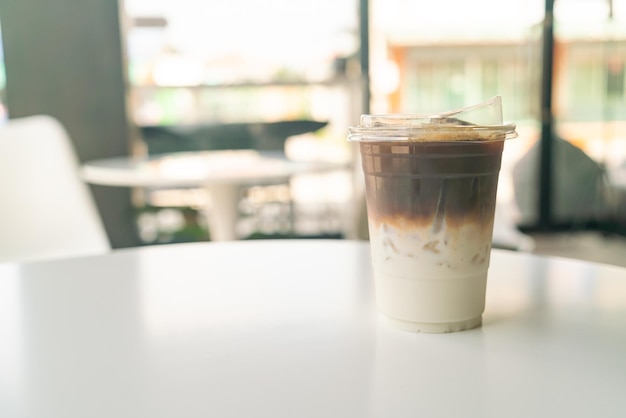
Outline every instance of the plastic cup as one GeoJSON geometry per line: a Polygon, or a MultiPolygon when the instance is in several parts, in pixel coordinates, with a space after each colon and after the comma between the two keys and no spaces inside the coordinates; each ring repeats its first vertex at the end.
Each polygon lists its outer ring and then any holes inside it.
{"type": "Polygon", "coordinates": [[[465,330],[480,326],[485,305],[487,277],[492,241],[497,184],[505,139],[516,136],[515,125],[501,123],[501,98],[497,97],[476,106],[433,116],[409,115],[362,116],[360,126],[350,128],[349,140],[359,141],[365,183],[371,255],[374,273],[377,308],[393,326],[409,331],[439,333],[465,330]],[[483,124],[472,124],[470,115],[478,115],[483,124]],[[484,123],[485,114],[493,115],[484,123]]]}

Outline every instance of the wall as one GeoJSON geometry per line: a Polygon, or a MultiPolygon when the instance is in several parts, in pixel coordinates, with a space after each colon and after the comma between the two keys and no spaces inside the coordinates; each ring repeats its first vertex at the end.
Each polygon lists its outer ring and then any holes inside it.
{"type": "MultiPolygon", "coordinates": [[[[47,114],[58,118],[69,132],[81,161],[112,156],[129,155],[130,134],[125,95],[126,85],[121,38],[118,2],[109,0],[56,0],[52,1],[30,0],[0,0],[0,12],[7,79],[6,95],[10,118],[39,114],[47,114]]],[[[96,186],[92,188],[113,248],[133,246],[139,244],[133,219],[129,189],[96,186]]]]}

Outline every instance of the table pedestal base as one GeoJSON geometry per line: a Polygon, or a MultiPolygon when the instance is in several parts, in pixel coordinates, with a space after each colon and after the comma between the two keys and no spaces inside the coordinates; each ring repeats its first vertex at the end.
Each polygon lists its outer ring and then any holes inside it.
{"type": "Polygon", "coordinates": [[[210,233],[211,241],[231,241],[237,239],[236,232],[236,224],[238,217],[238,206],[242,187],[237,184],[206,184],[204,187],[211,199],[211,204],[210,213],[205,214],[210,233]]]}

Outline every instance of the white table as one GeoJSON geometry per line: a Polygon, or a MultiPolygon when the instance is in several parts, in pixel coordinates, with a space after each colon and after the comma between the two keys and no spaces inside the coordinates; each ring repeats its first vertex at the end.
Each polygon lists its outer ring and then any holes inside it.
{"type": "Polygon", "coordinates": [[[302,417],[623,417],[626,409],[626,269],[579,261],[494,250],[492,260],[483,328],[451,334],[412,334],[389,328],[375,313],[367,242],[313,241],[251,241],[160,246],[115,251],[109,255],[41,263],[0,265],[0,417],[13,418],[302,417]]]}
{"type": "Polygon", "coordinates": [[[291,176],[298,174],[322,172],[348,168],[347,162],[319,161],[294,161],[279,156],[275,153],[262,153],[252,150],[228,150],[226,151],[207,151],[176,153],[137,158],[133,157],[117,157],[85,162],[81,169],[81,176],[88,183],[110,186],[171,188],[182,187],[204,187],[211,199],[211,207],[205,211],[213,242],[237,239],[235,229],[241,188],[246,186],[276,184],[287,182],[291,176]]]}

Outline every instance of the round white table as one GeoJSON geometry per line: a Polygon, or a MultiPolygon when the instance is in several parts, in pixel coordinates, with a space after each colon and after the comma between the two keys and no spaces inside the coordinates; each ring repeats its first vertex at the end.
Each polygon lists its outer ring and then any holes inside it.
{"type": "Polygon", "coordinates": [[[236,240],[236,223],[241,189],[246,186],[277,184],[287,182],[294,174],[313,173],[345,169],[349,166],[347,162],[320,161],[294,161],[281,156],[277,153],[263,153],[252,150],[226,150],[224,151],[209,151],[187,152],[157,155],[146,157],[118,157],[89,161],[81,167],[81,177],[88,183],[108,186],[169,188],[184,187],[204,187],[211,199],[211,207],[205,211],[212,241],[236,240]]]}
{"type": "Polygon", "coordinates": [[[623,417],[626,410],[626,269],[573,260],[493,250],[483,327],[451,334],[413,334],[390,328],[375,313],[368,243],[363,242],[299,240],[184,244],[117,250],[108,255],[35,263],[0,265],[0,416],[8,418],[271,417],[623,417]]]}

